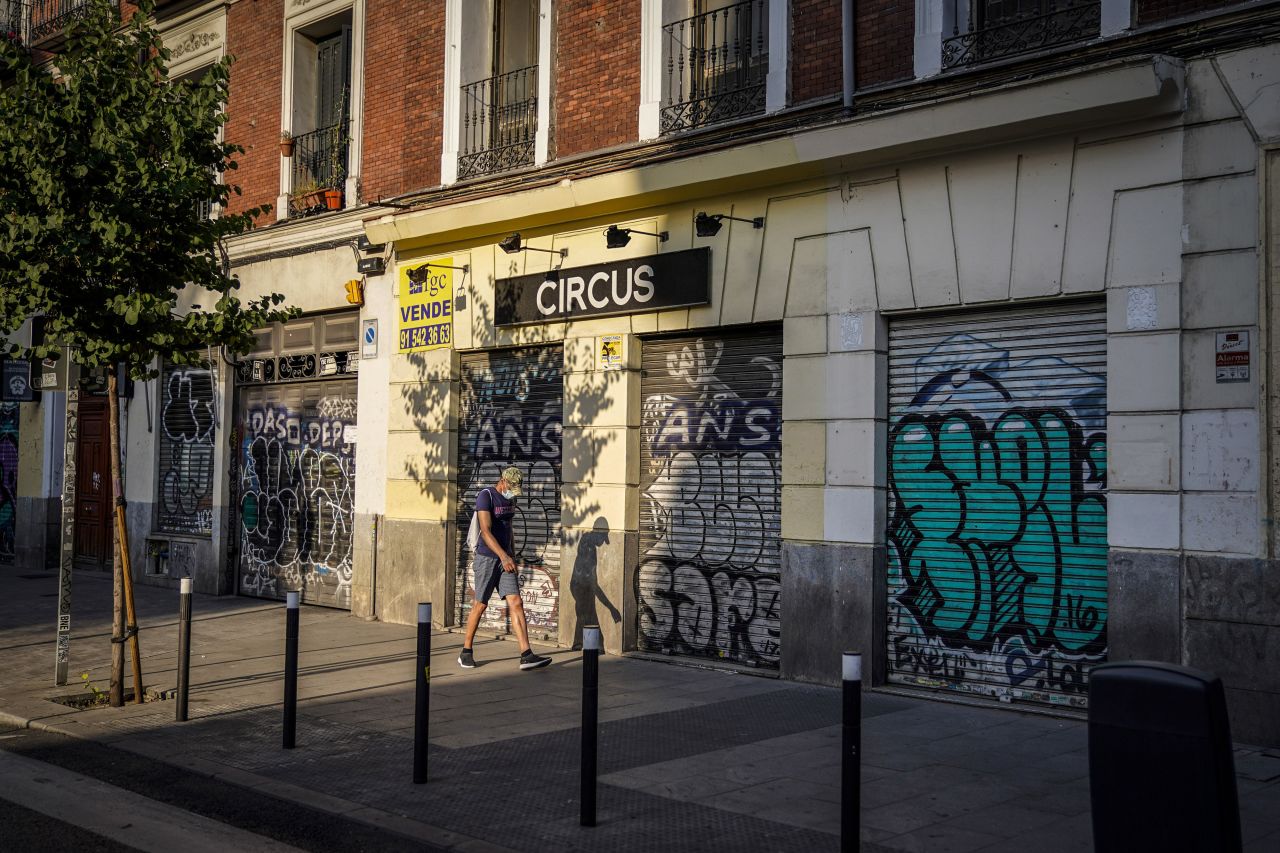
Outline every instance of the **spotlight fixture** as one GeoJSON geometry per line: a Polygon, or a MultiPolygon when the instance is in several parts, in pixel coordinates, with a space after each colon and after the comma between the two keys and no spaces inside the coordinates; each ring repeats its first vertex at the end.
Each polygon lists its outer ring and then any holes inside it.
{"type": "Polygon", "coordinates": [[[547,249],[522,245],[521,235],[517,232],[500,241],[498,245],[506,254],[514,254],[521,251],[536,251],[559,255],[562,259],[568,256],[568,248],[554,249],[547,249]]]}
{"type": "Polygon", "coordinates": [[[469,273],[469,265],[455,266],[436,263],[424,263],[416,267],[407,271],[407,277],[413,282],[418,284],[425,283],[428,275],[427,270],[431,268],[443,269],[444,268],[461,271],[465,274],[469,273]]]}
{"type": "Polygon", "coordinates": [[[762,229],[765,221],[763,217],[749,219],[723,214],[708,214],[700,211],[695,218],[695,230],[698,237],[711,237],[716,235],[722,227],[722,220],[727,219],[749,223],[756,229],[762,229]]]}
{"type": "Polygon", "coordinates": [[[650,232],[628,228],[621,228],[616,225],[612,225],[605,231],[606,245],[610,249],[626,247],[629,243],[632,233],[658,237],[660,243],[669,240],[669,232],[665,231],[659,232],[650,232]]]}

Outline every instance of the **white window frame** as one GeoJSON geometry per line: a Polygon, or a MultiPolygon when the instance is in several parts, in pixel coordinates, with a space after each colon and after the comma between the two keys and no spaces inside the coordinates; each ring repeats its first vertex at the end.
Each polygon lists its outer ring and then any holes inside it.
{"type": "MultiPolygon", "coordinates": [[[[226,8],[220,8],[215,11],[185,20],[179,19],[161,33],[162,44],[170,51],[169,80],[177,79],[208,68],[222,60],[226,54],[226,8]]],[[[209,217],[214,220],[221,215],[221,205],[212,204],[209,217]]],[[[224,128],[218,130],[218,140],[223,140],[224,128]]],[[[217,181],[224,182],[225,176],[220,174],[217,181]]]]}
{"type": "MultiPolygon", "coordinates": [[[[359,204],[360,175],[362,159],[365,34],[365,0],[330,0],[313,6],[300,6],[295,2],[286,5],[284,31],[280,130],[292,130],[295,52],[298,30],[350,10],[351,16],[351,69],[348,134],[349,138],[347,176],[344,189],[345,207],[349,209],[359,204]]],[[[277,221],[288,220],[292,172],[290,160],[280,154],[279,194],[276,203],[277,221]]]]}
{"type": "MultiPolygon", "coordinates": [[[[458,163],[460,139],[462,56],[463,42],[462,3],[489,2],[493,0],[445,0],[445,43],[444,58],[441,169],[441,185],[450,185],[458,182],[458,163]]],[[[555,65],[552,50],[553,0],[539,0],[537,123],[535,130],[534,166],[543,167],[549,160],[549,149],[554,69],[555,65]]]]}
{"type": "MultiPolygon", "coordinates": [[[[662,96],[662,48],[663,0],[641,0],[641,48],[640,103],[638,115],[638,139],[643,142],[660,138],[660,116],[662,96]]],[[[769,65],[766,78],[766,96],[765,115],[774,114],[786,108],[790,101],[789,82],[789,56],[791,9],[791,0],[768,0],[768,33],[769,65]]]]}

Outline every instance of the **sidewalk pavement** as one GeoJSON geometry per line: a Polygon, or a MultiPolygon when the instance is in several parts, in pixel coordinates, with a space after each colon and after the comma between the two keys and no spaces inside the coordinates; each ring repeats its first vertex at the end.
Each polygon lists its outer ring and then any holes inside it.
{"type": "MultiPolygon", "coordinates": [[[[840,695],[832,689],[612,655],[601,658],[598,827],[578,827],[578,740],[582,656],[574,651],[540,649],[555,661],[545,670],[521,673],[514,642],[477,638],[475,671],[456,667],[461,635],[439,631],[433,638],[429,784],[411,784],[415,629],[360,620],[342,612],[312,607],[302,609],[297,749],[281,750],[283,605],[245,598],[195,597],[189,723],[175,724],[172,701],[79,712],[47,699],[86,691],[80,673],[105,690],[109,674],[110,579],[104,574],[77,572],[74,583],[70,684],[53,688],[56,574],[6,569],[0,575],[0,722],[35,726],[112,745],[241,786],[389,829],[436,846],[460,851],[669,850],[838,850],[840,695]]],[[[869,692],[864,697],[862,815],[864,850],[1073,852],[1091,849],[1086,726],[1078,720],[869,692]]],[[[1246,850],[1280,850],[1280,751],[1239,746],[1235,756],[1246,850]]],[[[137,587],[144,683],[153,690],[170,690],[176,685],[176,591],[137,587]]]]}

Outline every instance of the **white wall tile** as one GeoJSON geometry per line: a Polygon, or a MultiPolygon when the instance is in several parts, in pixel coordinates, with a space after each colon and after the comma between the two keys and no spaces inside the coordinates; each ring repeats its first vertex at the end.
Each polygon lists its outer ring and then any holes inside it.
{"type": "Polygon", "coordinates": [[[827,487],[824,501],[824,540],[831,542],[845,542],[872,544],[882,540],[885,526],[885,494],[883,490],[871,488],[843,487],[827,487]]]}
{"type": "Polygon", "coordinates": [[[954,305],[959,303],[958,279],[945,165],[937,160],[925,164],[904,166],[899,179],[913,287],[918,306],[954,305]]]}
{"type": "Polygon", "coordinates": [[[1258,239],[1258,207],[1257,178],[1252,174],[1193,182],[1186,185],[1186,207],[1184,215],[1187,227],[1184,250],[1189,253],[1249,248],[1256,246],[1258,239]]]}
{"type": "Polygon", "coordinates": [[[1011,296],[1026,297],[1057,294],[1060,290],[1072,169],[1075,147],[1072,139],[1060,139],[1028,144],[1019,163],[1018,184],[1011,279],[1011,296]]]}
{"type": "Polygon", "coordinates": [[[1108,383],[1108,408],[1112,413],[1163,411],[1171,411],[1179,408],[1179,335],[1175,333],[1112,335],[1108,337],[1107,369],[1108,383]]]}
{"type": "Polygon", "coordinates": [[[1178,282],[1181,276],[1181,261],[1182,187],[1178,184],[1116,193],[1107,276],[1107,287],[1178,282]]]}
{"type": "Polygon", "coordinates": [[[1012,150],[1002,149],[994,152],[981,152],[955,159],[948,169],[949,190],[961,300],[967,303],[1008,299],[1013,243],[1013,223],[1017,184],[1018,158],[1012,150]]]}
{"type": "Polygon", "coordinates": [[[1188,493],[1183,496],[1182,521],[1184,546],[1187,550],[1253,555],[1258,552],[1260,545],[1260,523],[1256,495],[1241,493],[1188,493]]]}
{"type": "Polygon", "coordinates": [[[1177,490],[1179,473],[1179,420],[1176,414],[1143,416],[1118,415],[1108,418],[1107,450],[1108,488],[1113,490],[1132,491],[1146,490],[1167,491],[1177,490]]]}
{"type": "Polygon", "coordinates": [[[1184,328],[1198,329],[1226,326],[1249,326],[1257,323],[1258,303],[1258,262],[1256,250],[1251,248],[1238,251],[1185,256],[1183,270],[1182,321],[1184,328]]]}
{"type": "Polygon", "coordinates": [[[1123,547],[1161,549],[1175,549],[1179,547],[1179,512],[1180,502],[1178,494],[1149,493],[1124,493],[1111,491],[1108,495],[1108,542],[1111,547],[1123,547]]]}
{"type": "Polygon", "coordinates": [[[1258,413],[1252,409],[1192,412],[1182,415],[1182,488],[1189,490],[1214,491],[1255,491],[1259,488],[1260,465],[1258,413]]]}

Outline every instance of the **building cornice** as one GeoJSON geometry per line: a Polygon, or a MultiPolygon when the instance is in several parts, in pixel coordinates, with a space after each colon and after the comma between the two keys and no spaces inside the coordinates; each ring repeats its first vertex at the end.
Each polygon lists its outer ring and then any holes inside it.
{"type": "Polygon", "coordinates": [[[372,243],[393,242],[402,250],[474,243],[517,229],[526,233],[580,219],[613,214],[833,174],[841,174],[946,152],[1181,112],[1184,104],[1184,66],[1179,60],[1157,55],[1100,64],[1086,69],[1001,86],[978,93],[961,94],[697,154],[524,189],[369,219],[364,227],[372,243]]]}

